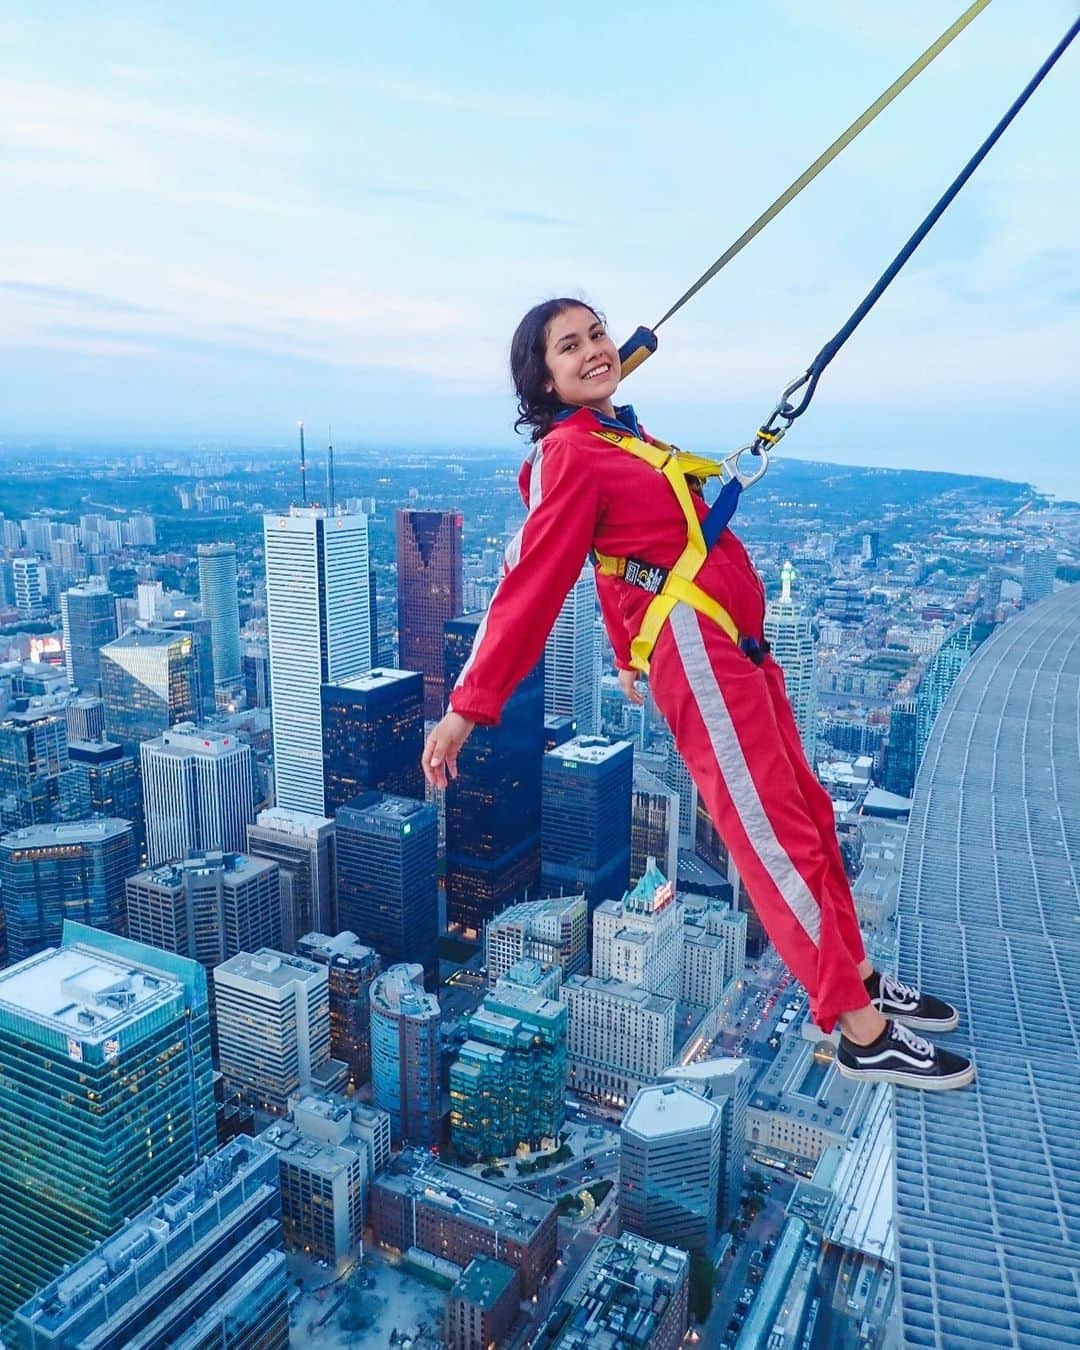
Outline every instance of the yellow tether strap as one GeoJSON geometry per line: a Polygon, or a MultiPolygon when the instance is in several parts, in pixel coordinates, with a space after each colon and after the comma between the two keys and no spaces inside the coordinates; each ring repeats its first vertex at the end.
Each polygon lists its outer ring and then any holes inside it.
{"type": "MultiPolygon", "coordinates": [[[[706,560],[707,550],[687,478],[716,476],[727,471],[721,462],[681,452],[662,444],[650,444],[638,438],[606,432],[596,432],[599,436],[641,459],[663,474],[672,488],[686,519],[687,543],[680,557],[671,569],[661,589],[648,606],[639,633],[631,640],[631,665],[644,673],[648,673],[651,654],[662,629],[676,604],[682,602],[703,613],[725,631],[737,645],[740,641],[739,631],[727,610],[695,584],[695,578],[706,560]]],[[[622,576],[625,560],[594,551],[601,571],[609,575],[622,576]]]]}
{"type": "Polygon", "coordinates": [[[989,4],[991,0],[975,0],[963,14],[891,85],[753,222],[717,260],[667,311],[653,327],[653,333],[695,295],[767,225],[883,111],[989,4]]]}

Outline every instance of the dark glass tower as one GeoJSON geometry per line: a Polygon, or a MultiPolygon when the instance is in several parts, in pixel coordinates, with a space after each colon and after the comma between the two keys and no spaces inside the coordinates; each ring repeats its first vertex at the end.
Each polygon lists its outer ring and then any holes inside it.
{"type": "Polygon", "coordinates": [[[399,962],[417,962],[432,976],[437,969],[438,907],[436,864],[438,826],[436,809],[420,801],[372,791],[361,795],[336,812],[339,929],[352,931],[360,942],[375,949],[386,967],[399,962]]]}
{"type": "Polygon", "coordinates": [[[424,777],[419,761],[423,746],[423,678],[416,672],[392,669],[379,669],[351,680],[322,687],[325,813],[329,815],[363,791],[374,790],[417,799],[424,798],[424,777]]]}
{"type": "MultiPolygon", "coordinates": [[[[447,921],[479,935],[486,921],[517,901],[538,896],[540,877],[541,774],[545,740],[543,661],[522,681],[506,705],[498,726],[477,726],[458,758],[458,777],[446,794],[447,921]]],[[[478,614],[452,620],[445,625],[445,670],[447,690],[452,687],[469,656],[482,616],[478,614]]]]}
{"type": "Polygon", "coordinates": [[[136,751],[142,741],[153,739],[178,722],[199,720],[199,672],[195,642],[190,632],[159,629],[133,629],[102,649],[101,674],[107,734],[130,752],[136,751]]]}
{"type": "Polygon", "coordinates": [[[895,703],[891,711],[884,783],[886,790],[908,798],[912,795],[918,764],[918,710],[915,701],[895,703]]]}
{"type": "Polygon", "coordinates": [[[583,735],[545,754],[543,764],[543,884],[549,890],[586,894],[590,912],[603,900],[621,899],[629,884],[633,781],[633,744],[583,735]]]}
{"type": "Polygon", "coordinates": [[[403,510],[397,511],[397,552],[399,667],[421,672],[424,682],[424,718],[438,720],[445,708],[444,651],[444,624],[462,612],[462,517],[455,512],[403,510]]]}

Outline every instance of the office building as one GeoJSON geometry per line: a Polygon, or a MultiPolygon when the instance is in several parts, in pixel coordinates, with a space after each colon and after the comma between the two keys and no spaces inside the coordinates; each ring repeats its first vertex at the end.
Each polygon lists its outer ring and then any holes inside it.
{"type": "Polygon", "coordinates": [[[308,1136],[292,1119],[275,1122],[257,1136],[258,1141],[269,1145],[278,1155],[282,1224],[287,1247],[309,1253],[313,1259],[340,1266],[351,1256],[359,1257],[363,1234],[365,1177],[363,1153],[308,1136]]]}
{"type": "Polygon", "coordinates": [[[749,1149],[804,1168],[807,1162],[816,1162],[827,1148],[844,1146],[862,1120],[873,1085],[849,1080],[836,1073],[833,1045],[809,1040],[791,1031],[783,1035],[774,1059],[756,1081],[747,1107],[746,1136],[749,1149]]]}
{"type": "Polygon", "coordinates": [[[1053,594],[1057,567],[1057,550],[1053,547],[1035,549],[1025,548],[1023,553],[1022,598],[1025,605],[1033,604],[1044,598],[1053,594]]]}
{"type": "Polygon", "coordinates": [[[277,865],[268,860],[222,852],[195,852],[183,860],[153,867],[128,877],[125,887],[128,934],[136,940],[194,959],[209,971],[235,955],[277,945],[282,925],[277,865]]]}
{"type": "Polygon", "coordinates": [[[396,515],[398,607],[398,664],[404,669],[420,672],[424,683],[424,718],[431,720],[441,718],[449,685],[445,669],[444,624],[462,614],[462,516],[456,512],[398,510],[396,515]]]}
{"type": "Polygon", "coordinates": [[[654,773],[635,761],[633,772],[632,789],[630,884],[636,884],[646,871],[650,858],[656,859],[664,876],[677,877],[679,841],[679,795],[654,773]]]}
{"type": "Polygon", "coordinates": [[[296,1095],[289,1101],[289,1119],[306,1137],[353,1150],[361,1154],[364,1160],[365,1191],[364,1196],[364,1220],[366,1224],[368,1211],[367,1194],[371,1180],[389,1164],[391,1157],[391,1126],[388,1112],[351,1098],[346,1098],[332,1093],[311,1091],[296,1095]]]}
{"type": "Polygon", "coordinates": [[[921,764],[935,721],[961,671],[972,656],[972,629],[970,624],[965,624],[947,637],[928,663],[919,689],[916,706],[917,764],[921,764]]]}
{"type": "Polygon", "coordinates": [[[146,630],[165,633],[182,632],[191,635],[195,668],[196,704],[201,714],[208,717],[214,714],[217,708],[213,640],[210,620],[202,614],[200,605],[196,600],[178,593],[169,593],[159,608],[159,616],[146,630]]]}
{"type": "Polygon", "coordinates": [[[349,1065],[350,1084],[357,1087],[371,1077],[371,983],[382,970],[381,958],[373,949],[360,943],[354,933],[345,930],[333,937],[317,932],[307,933],[296,942],[297,954],[317,964],[325,965],[328,969],[332,1057],[349,1065]]]}
{"type": "Polygon", "coordinates": [[[205,973],[195,963],[70,921],[64,928],[63,943],[0,972],[0,1231],[0,1326],[7,1323],[16,1308],[170,1186],[216,1144],[205,973]]]}
{"type": "Polygon", "coordinates": [[[428,1148],[441,1142],[441,1114],[439,1036],[441,1015],[438,999],[423,989],[423,968],[418,964],[397,964],[376,977],[370,988],[373,1103],[390,1114],[392,1138],[428,1148]]]}
{"type": "Polygon", "coordinates": [[[742,976],[746,961],[748,916],[724,899],[687,893],[679,903],[679,916],[682,932],[681,1001],[713,1009],[718,1004],[731,981],[742,976]]]}
{"type": "Polygon", "coordinates": [[[69,746],[74,741],[99,741],[105,737],[105,713],[104,704],[100,697],[73,693],[64,700],[62,710],[66,722],[69,746]]]}
{"type": "Polygon", "coordinates": [[[251,746],[231,735],[183,724],[140,746],[144,814],[148,859],[152,866],[183,858],[194,849],[239,852],[245,848],[247,826],[255,820],[251,746]]]}
{"type": "Polygon", "coordinates": [[[438,908],[436,869],[437,841],[437,814],[434,806],[415,800],[370,791],[337,811],[336,832],[339,924],[355,933],[360,941],[376,950],[387,966],[404,961],[418,961],[430,977],[437,974],[438,908]]]}
{"type": "Polygon", "coordinates": [[[579,1272],[547,1318],[533,1344],[537,1350],[593,1350],[599,1346],[655,1350],[676,1350],[682,1346],[688,1323],[690,1257],[680,1248],[651,1243],[628,1232],[618,1238],[602,1237],[586,1257],[579,1272]]]}
{"type": "Polygon", "coordinates": [[[596,621],[597,599],[592,565],[586,565],[579,579],[571,588],[565,599],[546,642],[544,656],[545,715],[571,717],[579,735],[597,735],[600,731],[600,691],[601,657],[596,621]]]}
{"type": "Polygon", "coordinates": [[[69,740],[68,752],[71,769],[83,780],[79,795],[87,801],[89,815],[117,817],[131,821],[137,851],[141,848],[144,835],[143,826],[142,785],[137,761],[132,755],[125,755],[120,744],[104,740],[74,740],[69,740]]]}
{"type": "Polygon", "coordinates": [[[371,668],[369,617],[369,569],[367,519],[362,515],[332,515],[320,507],[292,507],[288,515],[263,517],[277,807],[323,815],[324,803],[321,688],[362,674],[371,668]]]}
{"type": "Polygon", "coordinates": [[[141,742],[153,739],[177,723],[192,721],[198,717],[200,709],[199,679],[193,638],[188,631],[133,629],[101,649],[101,681],[107,737],[124,746],[126,753],[136,753],[141,742]]]}
{"type": "MultiPolygon", "coordinates": [[[[504,707],[498,726],[477,726],[458,756],[458,777],[446,801],[447,922],[479,937],[487,921],[515,902],[536,897],[540,889],[541,790],[544,735],[543,670],[540,662],[521,682],[504,707]]],[[[446,625],[446,678],[448,691],[456,683],[470,655],[482,619],[479,615],[455,619],[446,625]]]]}
{"type": "Polygon", "coordinates": [[[265,708],[270,706],[270,677],[269,644],[265,639],[249,640],[244,641],[242,655],[242,667],[245,696],[245,707],[250,708],[265,708]]]}
{"type": "Polygon", "coordinates": [[[661,1075],[661,1081],[679,1083],[706,1097],[720,1108],[722,1114],[721,1129],[721,1173],[720,1184],[719,1225],[722,1229],[737,1215],[742,1197],[747,1138],[746,1120],[754,1071],[751,1060],[732,1058],[718,1058],[672,1066],[661,1075]]]}
{"type": "Polygon", "coordinates": [[[425,786],[420,760],[424,741],[423,682],[419,674],[406,670],[378,669],[338,684],[324,685],[321,692],[323,730],[325,811],[329,815],[364,791],[374,790],[424,800],[425,786]]]}
{"type": "Polygon", "coordinates": [[[95,578],[86,584],[72,587],[61,594],[60,603],[66,672],[70,685],[89,694],[97,694],[100,686],[100,649],[118,637],[117,598],[109,589],[104,578],[95,578]]]}
{"type": "Polygon", "coordinates": [[[900,880],[898,964],[960,1007],[959,1049],[979,1065],[976,1083],[958,1094],[894,1094],[898,1342],[957,1350],[974,1345],[1069,1345],[1080,1326],[1077,1262],[1076,1140],[1080,1137],[1080,1077],[1075,1030],[1080,1023],[1076,980],[1080,810],[1076,740],[1077,682],[1080,677],[1080,589],[1072,585],[1010,619],[983,643],[961,672],[930,736],[911,813],[900,880]]]}
{"type": "Polygon", "coordinates": [[[542,856],[543,884],[547,890],[584,892],[591,912],[603,900],[620,898],[629,884],[632,800],[633,748],[630,743],[598,737],[578,737],[546,753],[543,760],[543,807],[542,856]]]}
{"type": "Polygon", "coordinates": [[[894,702],[891,710],[883,787],[888,791],[904,797],[912,796],[919,762],[918,705],[915,700],[894,702]]]}
{"type": "Polygon", "coordinates": [[[501,982],[468,1020],[467,1038],[450,1070],[450,1139],[456,1155],[470,1160],[511,1155],[522,1145],[535,1150],[546,1140],[555,1141],[565,1120],[567,1011],[561,1003],[501,982]]]}
{"type": "Polygon", "coordinates": [[[247,851],[254,856],[270,859],[279,865],[282,911],[282,950],[293,951],[300,935],[310,931],[331,932],[337,929],[336,883],[336,835],[334,821],[321,815],[276,807],[259,812],[254,824],[247,826],[247,851]]]}
{"type": "Polygon", "coordinates": [[[298,957],[264,948],[254,953],[241,952],[217,967],[214,972],[220,1064],[227,1091],[237,1092],[249,1106],[277,1114],[284,1112],[290,1096],[306,1085],[327,1088],[338,1086],[330,1050],[329,990],[327,968],[298,957]]]}
{"type": "Polygon", "coordinates": [[[11,564],[15,607],[21,620],[33,620],[43,618],[49,613],[47,568],[41,557],[14,557],[11,564]]]}
{"type": "Polygon", "coordinates": [[[445,1329],[450,1350],[481,1350],[504,1343],[518,1315],[520,1294],[520,1282],[517,1269],[491,1258],[478,1255],[471,1260],[448,1293],[445,1329]]]}
{"type": "Polygon", "coordinates": [[[588,908],[584,897],[579,895],[521,902],[502,911],[487,924],[485,931],[485,957],[490,987],[523,959],[532,959],[544,966],[558,966],[563,980],[574,974],[586,972],[588,965],[588,908]]]}
{"type": "Polygon", "coordinates": [[[72,772],[69,758],[66,723],[62,711],[52,707],[44,700],[45,706],[30,705],[25,711],[14,711],[0,717],[0,827],[26,826],[79,819],[87,813],[88,803],[82,778],[72,772]]]}
{"type": "Polygon", "coordinates": [[[494,1258],[518,1270],[522,1298],[531,1298],[555,1268],[557,1245],[557,1212],[554,1204],[520,1187],[484,1180],[469,1172],[440,1164],[426,1151],[407,1149],[375,1181],[372,1188],[372,1223],[376,1241],[384,1247],[404,1254],[411,1246],[443,1258],[462,1268],[479,1255],[494,1258]]]}
{"type": "Polygon", "coordinates": [[[241,650],[235,545],[226,543],[198,544],[197,551],[200,600],[204,616],[210,624],[213,653],[214,682],[217,687],[227,689],[237,687],[242,680],[241,650]]]}
{"type": "Polygon", "coordinates": [[[240,1136],[206,1158],[19,1309],[15,1321],[17,1344],[29,1350],[62,1350],[76,1346],[97,1350],[144,1350],[165,1344],[183,1350],[212,1346],[261,1347],[265,1350],[285,1350],[289,1343],[288,1278],[284,1253],[276,1151],[263,1140],[240,1136]]]}
{"type": "Polygon", "coordinates": [[[623,1229],[650,1241],[674,1245],[693,1251],[707,1252],[717,1237],[722,1165],[721,1108],[682,1085],[668,1083],[646,1086],[639,1091],[625,1113],[620,1130],[620,1212],[623,1229]]]}
{"type": "Polygon", "coordinates": [[[124,880],[136,866],[130,822],[106,818],[75,823],[24,827],[0,836],[0,898],[6,923],[8,956],[15,963],[60,942],[64,921],[73,920],[118,934],[125,930],[124,880]]]}
{"type": "Polygon", "coordinates": [[[618,980],[670,998],[678,998],[680,989],[680,969],[682,950],[682,929],[673,883],[667,880],[650,859],[651,864],[637,885],[620,900],[603,901],[593,913],[592,973],[602,978],[618,980]]]}
{"type": "Polygon", "coordinates": [[[814,642],[808,608],[792,596],[792,589],[795,570],[788,561],[781,570],[782,591],[779,598],[767,602],[764,624],[764,636],[771,646],[772,655],[784,672],[786,689],[808,762],[814,765],[816,749],[816,699],[814,669],[814,642]]]}
{"type": "Polygon", "coordinates": [[[524,958],[513,965],[493,982],[492,987],[499,991],[517,989],[549,1000],[557,1000],[562,982],[562,970],[557,964],[545,964],[531,958],[524,958]]]}
{"type": "Polygon", "coordinates": [[[564,983],[559,998],[567,1006],[568,1086],[580,1095],[612,1105],[625,1106],[643,1085],[655,1081],[673,1060],[676,1001],[614,979],[575,975],[564,983]]]}

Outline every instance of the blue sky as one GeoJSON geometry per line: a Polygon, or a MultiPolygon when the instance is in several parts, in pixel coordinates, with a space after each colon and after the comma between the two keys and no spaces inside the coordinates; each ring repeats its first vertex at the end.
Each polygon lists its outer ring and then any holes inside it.
{"type": "MultiPolygon", "coordinates": [[[[548,293],[582,293],[607,310],[616,337],[657,319],[670,302],[963,8],[962,0],[887,6],[874,0],[670,0],[670,4],[340,3],[98,3],[8,4],[0,17],[0,329],[5,439],[287,443],[299,417],[313,428],[332,422],[338,444],[513,445],[506,347],[519,314],[548,293]]],[[[784,452],[837,460],[996,473],[1080,497],[1080,461],[1072,405],[1080,340],[1080,213],[1075,166],[1077,42],[822,382],[813,408],[784,443],[784,452]]],[[[974,25],[752,246],[662,331],[662,351],[624,387],[655,433],[708,452],[739,443],[845,317],[1073,19],[1070,0],[995,0],[974,25]]]]}

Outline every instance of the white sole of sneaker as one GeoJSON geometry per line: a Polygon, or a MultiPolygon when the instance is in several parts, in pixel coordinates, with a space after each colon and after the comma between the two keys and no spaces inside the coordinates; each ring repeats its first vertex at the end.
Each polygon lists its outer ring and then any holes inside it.
{"type": "Polygon", "coordinates": [[[885,1013],[881,1015],[887,1019],[900,1023],[914,1029],[932,1032],[947,1032],[955,1029],[959,1024],[960,1018],[959,1013],[954,1011],[952,1018],[948,1020],[921,1018],[901,1014],[895,1015],[885,1013]]]}
{"type": "Polygon", "coordinates": [[[976,1075],[974,1064],[969,1064],[966,1068],[948,1076],[931,1077],[905,1072],[901,1070],[858,1070],[849,1068],[837,1060],[836,1065],[838,1072],[843,1076],[854,1081],[871,1082],[885,1082],[900,1086],[929,1091],[940,1091],[961,1088],[971,1083],[976,1075]]]}

